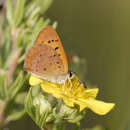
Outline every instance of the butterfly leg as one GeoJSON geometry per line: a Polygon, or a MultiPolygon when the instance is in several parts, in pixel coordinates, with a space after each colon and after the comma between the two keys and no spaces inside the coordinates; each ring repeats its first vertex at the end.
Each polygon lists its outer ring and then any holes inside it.
{"type": "Polygon", "coordinates": [[[67,78],[68,79],[71,86],[72,88],[72,83],[70,77],[68,75],[67,78]]]}
{"type": "Polygon", "coordinates": [[[68,76],[66,76],[63,86],[63,91],[66,95],[65,88],[66,82],[68,78],[68,76]]]}
{"type": "MultiPolygon", "coordinates": [[[[70,84],[71,90],[72,93],[72,85],[73,87],[70,75],[67,75],[64,82],[63,87],[63,91],[66,95],[65,87],[67,79],[70,84]]],[[[69,89],[69,87],[66,88],[69,89]]]]}
{"type": "Polygon", "coordinates": [[[71,79],[69,75],[67,75],[67,78],[70,84],[71,88],[71,93],[72,91],[72,85],[73,87],[71,79]]]}

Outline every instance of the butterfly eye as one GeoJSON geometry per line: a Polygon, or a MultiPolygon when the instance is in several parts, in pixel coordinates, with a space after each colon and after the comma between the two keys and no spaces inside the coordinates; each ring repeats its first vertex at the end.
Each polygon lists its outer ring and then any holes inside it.
{"type": "Polygon", "coordinates": [[[73,74],[72,73],[71,71],[69,74],[70,79],[71,78],[73,74]]]}

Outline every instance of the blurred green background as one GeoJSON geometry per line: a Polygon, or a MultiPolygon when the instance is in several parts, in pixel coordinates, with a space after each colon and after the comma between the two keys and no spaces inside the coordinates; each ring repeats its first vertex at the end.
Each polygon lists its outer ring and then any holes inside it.
{"type": "MultiPolygon", "coordinates": [[[[100,92],[98,98],[102,99],[109,102],[115,102],[116,104],[115,109],[105,116],[99,116],[90,111],[88,113],[82,122],[82,127],[92,127],[96,125],[101,125],[110,130],[130,130],[130,128],[127,127],[130,122],[130,86],[130,24],[130,0],[68,0],[55,0],[51,7],[47,12],[46,15],[50,17],[52,21],[57,20],[58,22],[58,26],[57,30],[63,42],[66,51],[69,52],[73,51],[78,55],[86,58],[87,62],[87,72],[86,79],[93,85],[95,85],[100,88],[100,92]]],[[[28,116],[23,119],[15,122],[10,123],[9,126],[11,130],[23,129],[26,130],[28,129],[33,130],[39,129],[38,128],[28,116]]]]}

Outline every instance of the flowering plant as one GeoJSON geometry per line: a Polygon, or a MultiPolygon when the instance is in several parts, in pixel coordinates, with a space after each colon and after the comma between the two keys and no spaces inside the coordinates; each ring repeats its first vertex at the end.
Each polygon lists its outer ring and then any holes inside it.
{"type": "Polygon", "coordinates": [[[41,79],[38,78],[34,76],[30,76],[29,82],[33,89],[31,89],[30,93],[27,98],[26,103],[25,105],[28,112],[40,127],[42,128],[47,126],[47,124],[53,124],[53,128],[56,127],[57,123],[63,125],[61,122],[64,120],[69,122],[76,123],[78,124],[80,120],[84,117],[86,112],[86,108],[90,109],[94,112],[99,115],[104,115],[108,113],[115,105],[114,103],[106,103],[102,101],[96,99],[96,97],[98,93],[98,88],[85,88],[84,84],[80,82],[79,78],[76,76],[72,79],[71,80],[72,84],[68,79],[66,82],[63,91],[63,84],[54,83],[41,79]],[[40,89],[39,88],[40,98],[38,93],[33,95],[32,91],[36,85],[35,90],[38,86],[38,84],[40,89]],[[35,110],[39,109],[40,113],[37,122],[35,119],[37,115],[37,113],[32,113],[34,108],[34,110],[35,110]],[[44,116],[44,123],[40,124],[41,121],[44,116]],[[54,97],[58,100],[54,103],[54,97]],[[49,98],[51,93],[51,101],[49,98]],[[44,93],[45,92],[46,93],[42,94],[42,89],[44,93]],[[62,98],[63,102],[60,102],[62,98]],[[33,106],[33,110],[30,106],[33,106]],[[30,105],[30,101],[31,102],[33,103],[30,105]],[[43,98],[44,100],[41,99],[43,98]]]}
{"type": "MultiPolygon", "coordinates": [[[[2,7],[0,1],[0,128],[1,130],[5,128],[9,122],[21,119],[24,115],[28,114],[35,122],[41,129],[51,129],[60,130],[64,129],[64,121],[75,123],[77,128],[81,127],[80,126],[80,121],[85,115],[88,108],[94,112],[100,115],[105,115],[114,107],[114,103],[107,103],[97,100],[96,97],[98,93],[98,88],[85,88],[84,84],[80,82],[81,77],[84,77],[84,70],[82,70],[86,68],[86,63],[84,67],[82,66],[86,60],[79,61],[82,59],[75,58],[75,68],[76,72],[81,72],[80,76],[72,79],[72,87],[68,81],[66,81],[64,92],[62,84],[57,84],[43,80],[37,78],[23,72],[23,63],[25,58],[26,52],[34,42],[37,35],[43,27],[47,26],[51,22],[49,18],[45,19],[43,16],[46,11],[50,6],[53,0],[13,0],[8,0],[6,1],[2,0],[2,7]],[[33,87],[29,87],[29,91],[26,89],[29,84],[33,87]],[[80,68],[79,70],[78,65],[80,68]]],[[[52,25],[55,29],[58,22],[53,22],[52,25]]]]}
{"type": "Polygon", "coordinates": [[[99,88],[95,88],[89,89],[91,88],[86,88],[85,89],[84,84],[80,83],[80,81],[78,77],[77,76],[72,79],[72,87],[69,81],[67,80],[65,84],[64,91],[63,90],[63,84],[57,84],[43,80],[37,78],[33,76],[31,76],[29,81],[31,86],[40,84],[42,89],[46,92],[51,94],[58,99],[60,98],[63,99],[64,103],[68,106],[70,107],[74,107],[75,104],[79,105],[80,111],[84,110],[85,108],[89,108],[96,113],[100,115],[104,115],[108,113],[114,106],[114,103],[106,103],[102,101],[97,100],[95,99],[98,93],[99,88]]]}

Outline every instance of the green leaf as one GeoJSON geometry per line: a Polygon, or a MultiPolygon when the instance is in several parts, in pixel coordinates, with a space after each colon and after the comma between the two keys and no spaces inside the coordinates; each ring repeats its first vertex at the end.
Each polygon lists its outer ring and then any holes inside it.
{"type": "Polygon", "coordinates": [[[37,105],[35,111],[36,109],[35,120],[38,124],[39,121],[40,115],[40,105],[37,105]]]}
{"type": "MultiPolygon", "coordinates": [[[[45,97],[40,93],[38,94],[37,92],[33,92],[37,89],[37,86],[32,86],[34,87],[31,87],[25,101],[25,109],[26,111],[30,116],[36,123],[40,128],[44,128],[43,127],[47,121],[47,120],[49,117],[54,119],[54,116],[51,115],[51,106],[45,97]]],[[[51,120],[50,118],[49,120],[51,120]]]]}
{"type": "Polygon", "coordinates": [[[7,77],[7,73],[4,73],[4,72],[0,74],[0,98],[4,99],[5,98],[8,96],[8,83],[7,85],[8,82],[7,77]]]}
{"type": "Polygon", "coordinates": [[[54,24],[52,25],[54,29],[56,29],[58,24],[58,22],[56,21],[52,23],[54,24]]]}
{"type": "Polygon", "coordinates": [[[37,7],[35,2],[37,1],[34,2],[32,1],[26,5],[25,10],[25,18],[27,19],[36,7],[37,7]]]}
{"type": "Polygon", "coordinates": [[[14,15],[13,4],[13,0],[8,0],[7,5],[7,17],[8,21],[11,26],[14,26],[14,15]]]}
{"type": "Polygon", "coordinates": [[[42,30],[44,28],[51,22],[49,18],[47,19],[46,19],[41,27],[42,30]]]}
{"type": "Polygon", "coordinates": [[[72,115],[68,118],[68,122],[73,123],[77,123],[82,119],[85,117],[86,113],[85,109],[84,111],[83,111],[79,113],[80,112],[77,113],[76,111],[72,113],[72,115]],[[70,119],[69,120],[69,118],[70,118],[70,119]]]}
{"type": "Polygon", "coordinates": [[[29,29],[27,28],[23,29],[22,28],[22,32],[21,30],[19,37],[18,35],[17,43],[18,47],[26,48],[24,47],[26,47],[28,43],[27,44],[29,35],[29,29]]]}
{"type": "Polygon", "coordinates": [[[40,116],[40,121],[39,119],[38,123],[41,129],[42,128],[43,128],[46,122],[47,117],[49,116],[49,112],[47,110],[46,112],[42,112],[44,113],[40,116]]]}
{"type": "Polygon", "coordinates": [[[21,92],[14,98],[16,99],[14,99],[16,104],[24,104],[24,101],[27,95],[27,92],[21,92]]]}
{"type": "Polygon", "coordinates": [[[38,18],[40,10],[41,9],[37,7],[37,9],[36,7],[30,15],[28,19],[29,23],[31,23],[33,26],[38,18]],[[34,18],[37,17],[37,19],[34,18]]]}
{"type": "Polygon", "coordinates": [[[21,71],[17,78],[16,79],[12,86],[10,86],[8,94],[9,94],[10,99],[13,99],[15,97],[22,87],[25,87],[24,84],[27,80],[28,79],[28,75],[24,76],[23,72],[21,71]]]}
{"type": "Polygon", "coordinates": [[[51,110],[51,106],[47,99],[41,94],[40,94],[36,96],[33,101],[33,105],[35,106],[36,114],[35,112],[36,116],[35,120],[36,118],[35,122],[39,125],[39,127],[43,128],[43,127],[47,121],[47,118],[50,117],[51,110]]]}
{"type": "Polygon", "coordinates": [[[3,65],[2,63],[3,66],[1,67],[5,68],[6,60],[7,62],[10,52],[11,48],[10,44],[11,46],[11,42],[10,41],[6,41],[0,50],[1,52],[1,58],[3,65]]]}
{"type": "Polygon", "coordinates": [[[27,96],[25,100],[25,110],[34,121],[35,119],[35,110],[33,104],[33,99],[32,92],[32,88],[30,88],[30,89],[27,96]]]}
{"type": "Polygon", "coordinates": [[[37,0],[37,4],[40,6],[41,10],[41,12],[40,10],[41,14],[44,14],[48,9],[51,5],[53,1],[54,0],[37,0]]]}
{"type": "Polygon", "coordinates": [[[21,51],[21,48],[17,49],[17,51],[13,51],[9,54],[11,55],[8,55],[8,56],[5,63],[3,67],[4,69],[8,69],[11,65],[11,64],[13,60],[14,62],[15,58],[16,60],[21,51]]]}
{"type": "Polygon", "coordinates": [[[21,118],[25,115],[26,112],[25,111],[23,107],[22,109],[18,110],[16,110],[10,113],[12,114],[8,115],[6,120],[8,121],[17,120],[21,118]]]}
{"type": "Polygon", "coordinates": [[[24,8],[26,0],[17,0],[16,8],[15,13],[15,25],[16,27],[20,25],[19,24],[22,22],[24,15],[24,8]]]}
{"type": "Polygon", "coordinates": [[[7,27],[5,31],[6,32],[5,35],[6,40],[0,49],[1,62],[3,63],[2,66],[4,68],[5,68],[5,64],[7,59],[8,59],[8,57],[10,54],[12,47],[11,34],[10,36],[11,31],[9,27],[7,27]]]}

